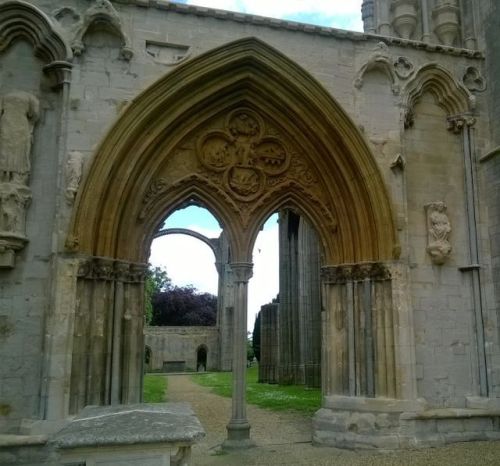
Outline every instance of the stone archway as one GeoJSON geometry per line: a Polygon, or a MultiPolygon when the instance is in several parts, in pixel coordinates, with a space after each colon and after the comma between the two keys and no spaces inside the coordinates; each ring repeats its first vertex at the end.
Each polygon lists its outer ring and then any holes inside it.
{"type": "MultiPolygon", "coordinates": [[[[141,278],[150,243],[160,220],[184,203],[195,201],[207,207],[220,221],[228,235],[235,286],[233,375],[233,412],[228,428],[228,444],[243,445],[250,439],[244,401],[246,348],[247,285],[252,273],[252,248],[261,224],[273,212],[287,207],[298,210],[316,229],[324,251],[324,318],[323,375],[324,406],[332,395],[397,396],[382,383],[376,393],[373,385],[351,381],[355,369],[374,375],[369,358],[357,358],[358,348],[347,349],[351,343],[348,316],[365,311],[382,295],[391,294],[391,269],[387,263],[398,257],[399,250],[390,201],[379,170],[359,130],[329,93],[310,75],[280,53],[257,39],[246,38],[221,47],[184,63],[137,97],[123,112],[98,149],[78,197],[67,244],[68,250],[88,257],[80,268],[77,290],[88,311],[116,324],[111,332],[112,362],[101,366],[102,390],[91,400],[103,402],[130,402],[138,399],[139,355],[142,305],[141,278]],[[352,302],[343,295],[352,296],[355,290],[365,297],[352,302]],[[107,304],[104,308],[95,296],[105,296],[107,304]],[[369,290],[374,290],[373,302],[369,290]]],[[[409,386],[411,364],[401,363],[394,355],[396,324],[392,319],[386,345],[380,340],[377,352],[390,355],[396,386],[409,386]]],[[[74,356],[72,378],[84,361],[74,356]]]]}

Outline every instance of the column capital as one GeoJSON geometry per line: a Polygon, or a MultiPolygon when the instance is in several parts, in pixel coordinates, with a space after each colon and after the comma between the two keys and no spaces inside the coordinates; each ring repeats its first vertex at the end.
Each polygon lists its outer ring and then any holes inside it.
{"type": "Polygon", "coordinates": [[[462,113],[464,114],[454,115],[447,118],[448,130],[454,132],[452,133],[458,134],[462,132],[465,127],[470,127],[474,126],[477,120],[474,116],[469,113],[462,113]]]}
{"type": "Polygon", "coordinates": [[[235,262],[230,264],[231,269],[234,275],[234,283],[244,283],[248,282],[253,275],[253,263],[247,262],[235,262]]]}

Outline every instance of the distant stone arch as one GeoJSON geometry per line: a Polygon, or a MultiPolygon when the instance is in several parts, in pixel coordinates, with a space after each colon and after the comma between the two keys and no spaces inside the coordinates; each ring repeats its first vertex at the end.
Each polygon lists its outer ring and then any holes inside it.
{"type": "Polygon", "coordinates": [[[207,346],[205,345],[201,345],[197,347],[196,352],[196,370],[199,372],[204,372],[207,370],[208,350],[207,346]]]}

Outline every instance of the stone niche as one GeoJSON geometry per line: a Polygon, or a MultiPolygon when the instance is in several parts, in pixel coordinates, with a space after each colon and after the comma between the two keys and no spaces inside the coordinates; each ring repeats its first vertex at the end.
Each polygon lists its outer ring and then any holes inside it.
{"type": "Polygon", "coordinates": [[[15,252],[23,248],[28,241],[26,233],[26,212],[31,200],[31,191],[28,184],[31,171],[31,158],[33,131],[39,116],[39,100],[33,95],[23,91],[14,91],[0,96],[0,268],[13,268],[15,263],[15,252]]]}

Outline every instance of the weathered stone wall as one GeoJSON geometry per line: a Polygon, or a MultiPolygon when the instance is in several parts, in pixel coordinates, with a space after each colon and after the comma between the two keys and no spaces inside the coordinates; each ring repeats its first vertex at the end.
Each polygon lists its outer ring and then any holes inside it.
{"type": "MultiPolygon", "coordinates": [[[[22,418],[44,418],[39,399],[47,379],[47,364],[43,364],[43,354],[48,355],[54,338],[67,338],[59,348],[73,348],[72,331],[62,332],[57,319],[50,319],[62,290],[50,291],[58,269],[52,269],[56,254],[63,254],[73,205],[68,200],[66,167],[70,152],[81,152],[86,167],[101,140],[132,99],[158,79],[175,69],[177,64],[236,39],[253,36],[276,48],[314,76],[362,129],[388,187],[396,217],[402,263],[410,268],[410,290],[414,319],[409,319],[408,348],[414,330],[416,346],[416,373],[419,397],[425,397],[432,407],[465,406],[466,396],[478,394],[478,347],[472,273],[458,269],[470,265],[467,202],[464,195],[464,138],[446,130],[447,111],[437,105],[436,90],[445,89],[439,96],[445,105],[463,81],[464,71],[471,67],[484,74],[484,63],[479,53],[385,38],[386,47],[378,45],[380,38],[288,23],[172,6],[164,2],[132,1],[114,2],[123,36],[118,39],[117,27],[103,28],[92,24],[83,38],[83,46],[75,42],[74,17],[84,15],[92,1],[68,0],[64,5],[71,8],[58,13],[62,33],[78,53],[73,60],[73,70],[64,106],[60,92],[50,90],[44,81],[33,78],[41,74],[42,62],[32,56],[32,46],[18,40],[0,54],[0,95],[19,89],[35,95],[41,103],[41,116],[34,130],[30,184],[33,199],[27,213],[26,236],[30,242],[17,255],[14,270],[0,270],[0,381],[0,431],[16,431],[22,418]],[[433,264],[428,253],[428,226],[425,205],[438,201],[445,202],[451,231],[444,239],[453,249],[443,265],[433,264]],[[406,90],[420,68],[436,62],[447,72],[418,89],[417,105],[407,109],[406,90]],[[413,114],[413,127],[403,129],[413,114]]],[[[499,396],[498,301],[494,300],[489,258],[490,237],[493,261],[498,267],[498,222],[492,206],[488,212],[484,201],[493,199],[480,172],[476,202],[481,263],[481,286],[490,395],[499,396]]],[[[496,20],[492,15],[487,27],[489,94],[471,88],[476,100],[475,117],[476,152],[491,149],[488,118],[498,116],[496,20]]],[[[59,381],[62,391],[67,384],[68,363],[62,350],[52,377],[59,381]]],[[[49,16],[62,5],[54,0],[30,0],[49,16]]],[[[496,165],[491,165],[489,183],[497,183],[496,165]]],[[[492,124],[495,142],[499,130],[492,124]]],[[[217,350],[209,350],[209,359],[217,350]]]]}
{"type": "Polygon", "coordinates": [[[151,351],[151,358],[150,369],[153,371],[167,371],[172,365],[172,363],[183,363],[184,370],[191,371],[197,371],[197,351],[201,346],[207,349],[207,366],[203,370],[217,370],[219,366],[219,329],[215,327],[153,327],[149,326],[144,328],[145,344],[151,351]]]}
{"type": "MultiPolygon", "coordinates": [[[[44,341],[44,325],[50,301],[54,226],[56,215],[59,164],[58,157],[58,138],[60,122],[60,94],[51,91],[43,79],[42,67],[44,63],[33,55],[32,47],[26,41],[18,41],[0,57],[0,101],[13,92],[24,92],[34,97],[39,103],[39,115],[34,124],[31,152],[31,167],[28,184],[31,193],[25,207],[26,217],[25,234],[29,241],[15,259],[16,266],[12,269],[0,269],[0,350],[2,363],[0,367],[0,430],[6,431],[15,430],[21,418],[36,418],[41,415],[40,396],[44,341]]],[[[1,103],[1,125],[10,117],[26,120],[25,116],[11,116],[1,103]]],[[[2,231],[6,228],[3,221],[8,214],[6,202],[2,207],[2,231]]],[[[8,142],[3,135],[0,144],[5,151],[8,142]]],[[[2,177],[0,188],[9,185],[2,177]]],[[[0,170],[5,170],[2,159],[0,170]]],[[[23,121],[15,123],[21,125],[23,121]]]]}

